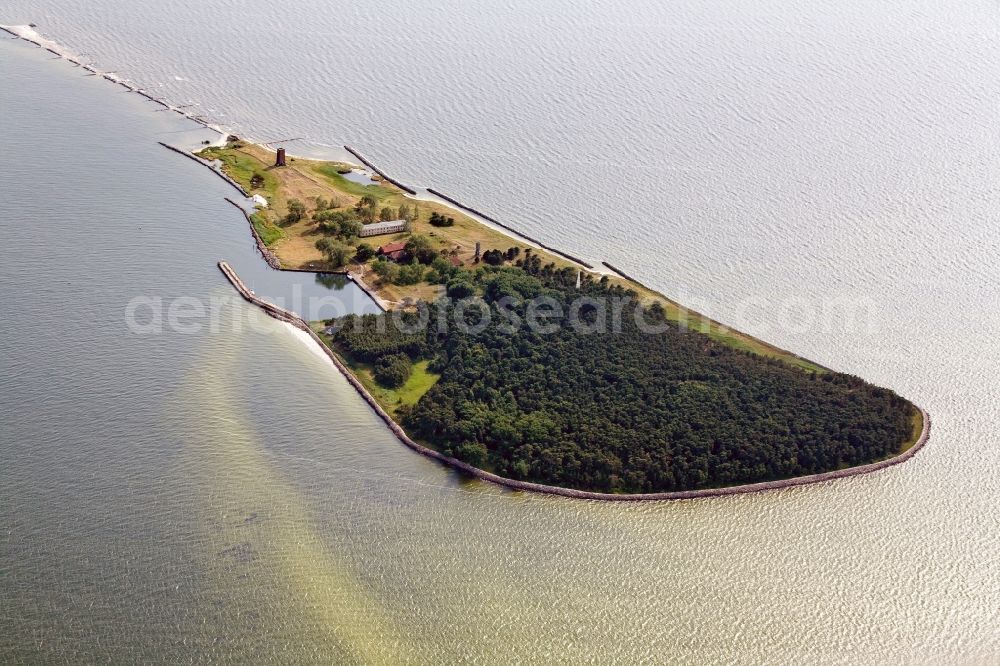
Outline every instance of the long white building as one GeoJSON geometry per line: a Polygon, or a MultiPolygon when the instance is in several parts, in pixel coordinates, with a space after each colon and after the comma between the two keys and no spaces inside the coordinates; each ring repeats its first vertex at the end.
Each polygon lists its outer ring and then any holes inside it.
{"type": "Polygon", "coordinates": [[[359,237],[365,237],[397,233],[404,231],[406,227],[406,221],[402,219],[398,220],[386,221],[363,225],[359,237]]]}

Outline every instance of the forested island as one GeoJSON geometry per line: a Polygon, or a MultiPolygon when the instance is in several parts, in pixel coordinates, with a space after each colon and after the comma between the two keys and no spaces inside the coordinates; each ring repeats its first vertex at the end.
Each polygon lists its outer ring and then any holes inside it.
{"type": "Polygon", "coordinates": [[[495,229],[440,202],[412,198],[388,181],[359,179],[349,164],[273,156],[269,149],[237,140],[200,152],[203,158],[218,160],[227,175],[262,200],[250,218],[256,232],[284,268],[345,271],[379,298],[387,313],[318,322],[312,328],[392,420],[424,446],[502,478],[599,493],[644,494],[709,489],[785,479],[841,470],[895,457],[916,443],[924,425],[920,410],[891,391],[830,370],[703,317],[621,275],[602,275],[495,229]],[[562,324],[543,330],[529,324],[529,310],[544,298],[564,312],[575,309],[581,327],[562,324]],[[578,306],[582,299],[607,306],[578,306]],[[617,326],[604,320],[612,310],[617,326]]]}

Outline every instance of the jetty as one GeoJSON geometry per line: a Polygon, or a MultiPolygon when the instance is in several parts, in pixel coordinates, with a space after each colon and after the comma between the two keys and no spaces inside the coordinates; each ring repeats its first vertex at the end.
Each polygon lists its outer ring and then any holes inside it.
{"type": "Polygon", "coordinates": [[[343,148],[381,177],[412,196],[417,194],[416,190],[387,175],[387,174],[376,166],[358,151],[345,144],[343,148]]]}

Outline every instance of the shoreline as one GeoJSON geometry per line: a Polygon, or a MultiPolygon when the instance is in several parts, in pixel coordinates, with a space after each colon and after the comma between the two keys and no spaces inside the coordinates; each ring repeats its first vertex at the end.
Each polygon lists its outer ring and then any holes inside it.
{"type": "Polygon", "coordinates": [[[345,144],[343,148],[352,155],[362,162],[362,164],[370,169],[381,177],[386,181],[394,185],[412,197],[417,195],[417,191],[414,189],[389,176],[366,158],[358,151],[345,144]]]}
{"type": "Polygon", "coordinates": [[[305,269],[283,268],[277,258],[266,245],[254,226],[249,213],[235,201],[225,196],[225,200],[239,210],[244,216],[249,226],[257,248],[265,262],[271,269],[283,272],[302,273],[307,273],[315,275],[331,274],[344,276],[361,289],[378,308],[384,312],[390,309],[385,301],[361,278],[348,270],[332,270],[320,271],[305,269]]]}
{"type": "Polygon", "coordinates": [[[619,494],[595,492],[516,480],[500,476],[475,467],[425,446],[410,438],[402,427],[392,418],[330,347],[326,345],[300,316],[257,297],[242,281],[228,263],[223,260],[217,263],[220,271],[245,300],[261,309],[267,314],[304,332],[315,343],[401,443],[415,451],[469,476],[514,490],[578,499],[621,502],[626,501],[666,501],[705,498],[778,490],[867,474],[900,464],[912,458],[928,442],[931,426],[930,417],[924,409],[911,402],[921,415],[921,432],[915,440],[894,456],[878,461],[848,468],[798,477],[715,488],[642,494],[619,494]]]}
{"type": "MultiPolygon", "coordinates": [[[[389,176],[357,150],[347,145],[342,145],[345,150],[361,162],[352,166],[370,169],[411,198],[418,200],[424,199],[422,192],[438,199],[456,211],[470,214],[482,224],[497,230],[513,240],[528,243],[599,275],[607,273],[585,261],[556,249],[430,187],[412,188],[389,176]]],[[[151,94],[144,89],[127,83],[114,72],[105,72],[81,61],[76,55],[56,42],[43,38],[32,25],[0,25],[0,29],[13,37],[49,51],[58,57],[84,69],[92,76],[99,76],[162,106],[164,111],[172,111],[220,135],[214,146],[231,133],[223,128],[151,94]]],[[[249,195],[243,187],[215,165],[197,156],[193,150],[187,150],[159,141],[161,146],[193,160],[211,170],[249,199],[249,195]]],[[[384,311],[388,309],[384,300],[373,295],[375,291],[366,285],[362,287],[384,311]]],[[[275,270],[289,270],[274,265],[265,253],[265,259],[275,270]]],[[[361,280],[356,279],[357,284],[362,284],[361,280]]]]}
{"type": "MultiPolygon", "coordinates": [[[[332,274],[344,276],[361,289],[378,308],[384,312],[390,309],[387,304],[363,279],[348,270],[331,270],[321,271],[306,269],[283,268],[280,262],[267,246],[256,229],[249,213],[236,202],[226,196],[225,200],[236,208],[243,214],[249,226],[257,248],[265,262],[271,269],[283,272],[302,273],[307,273],[315,275],[332,274]]],[[[196,157],[198,161],[203,161],[196,157]]]]}
{"type": "Polygon", "coordinates": [[[275,270],[282,270],[280,262],[267,246],[254,225],[250,213],[236,202],[226,196],[224,200],[231,204],[241,212],[245,218],[249,226],[257,248],[259,252],[268,266],[275,270]]]}
{"type": "Polygon", "coordinates": [[[590,271],[595,272],[594,266],[584,261],[545,244],[541,241],[525,234],[468,205],[464,204],[449,196],[428,186],[425,191],[436,196],[460,210],[485,220],[505,231],[513,238],[533,243],[540,248],[553,253],[571,262],[582,266],[590,271]]]}

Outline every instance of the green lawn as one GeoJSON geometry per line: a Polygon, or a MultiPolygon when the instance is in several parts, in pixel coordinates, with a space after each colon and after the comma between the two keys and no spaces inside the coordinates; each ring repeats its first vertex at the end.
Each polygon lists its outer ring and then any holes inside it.
{"type": "Polygon", "coordinates": [[[219,159],[223,164],[223,170],[231,177],[243,186],[248,191],[252,190],[250,183],[254,174],[258,174],[263,177],[264,184],[262,188],[255,188],[254,192],[262,192],[269,202],[275,198],[279,187],[279,183],[276,177],[264,168],[259,161],[248,155],[225,148],[212,147],[202,150],[198,155],[209,160],[219,159]]]}
{"type": "Polygon", "coordinates": [[[428,371],[429,360],[421,360],[414,364],[412,370],[411,375],[405,384],[394,392],[402,405],[413,405],[434,385],[441,375],[428,371]]]}
{"type": "Polygon", "coordinates": [[[923,416],[919,409],[914,407],[914,412],[911,417],[911,421],[913,430],[911,438],[904,444],[899,453],[903,453],[913,447],[919,439],[923,431],[923,416]]]}
{"type": "Polygon", "coordinates": [[[254,213],[250,216],[252,224],[257,232],[261,237],[265,245],[270,246],[284,236],[282,230],[276,226],[260,211],[254,213]]]}
{"type": "Polygon", "coordinates": [[[416,362],[413,366],[411,375],[404,385],[396,389],[392,389],[381,386],[374,380],[373,367],[369,364],[352,361],[340,353],[341,357],[368,390],[389,413],[394,416],[398,407],[413,405],[429,390],[440,376],[427,370],[429,361],[423,360],[416,362]]]}

